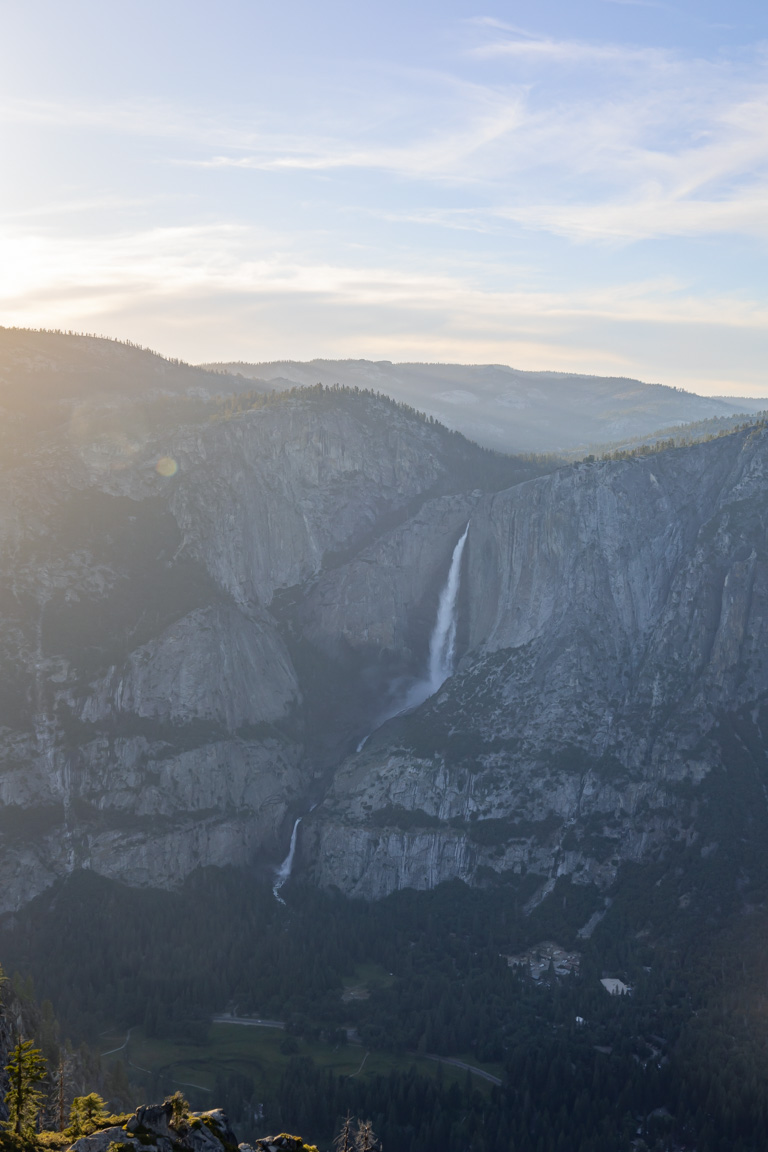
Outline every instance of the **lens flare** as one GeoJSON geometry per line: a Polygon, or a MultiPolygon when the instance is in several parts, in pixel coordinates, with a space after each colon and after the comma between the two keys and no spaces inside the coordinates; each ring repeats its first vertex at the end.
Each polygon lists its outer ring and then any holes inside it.
{"type": "Polygon", "coordinates": [[[159,459],[156,465],[156,470],[161,476],[168,477],[175,475],[178,470],[178,464],[172,457],[164,456],[159,459]]]}

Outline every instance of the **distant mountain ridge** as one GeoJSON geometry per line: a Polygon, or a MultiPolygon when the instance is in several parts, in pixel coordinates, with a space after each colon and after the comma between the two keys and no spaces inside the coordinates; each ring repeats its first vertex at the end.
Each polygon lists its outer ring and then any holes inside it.
{"type": "Polygon", "coordinates": [[[424,412],[485,447],[504,452],[554,453],[573,457],[668,437],[675,428],[722,420],[722,432],[734,417],[751,416],[768,408],[768,398],[704,397],[671,387],[619,377],[601,377],[568,373],[523,371],[499,365],[420,364],[362,360],[325,360],[191,365],[130,343],[84,334],[0,327],[0,444],[23,431],[40,432],[98,412],[116,414],[138,403],[182,399],[199,406],[215,397],[253,392],[282,391],[319,383],[377,391],[424,412]]]}
{"type": "Polygon", "coordinates": [[[423,411],[484,446],[507,452],[571,452],[650,436],[662,427],[759,411],[768,407],[768,399],[705,397],[662,384],[649,384],[634,379],[542,371],[523,371],[500,365],[429,364],[317,359],[308,362],[282,361],[247,364],[235,362],[200,365],[203,369],[251,379],[256,387],[282,390],[296,385],[335,384],[378,390],[423,411]]]}
{"type": "Polygon", "coordinates": [[[221,375],[168,358],[135,344],[93,336],[52,331],[0,327],[0,416],[4,422],[36,430],[54,426],[70,416],[74,406],[88,402],[115,405],[154,395],[212,395],[224,391],[242,391],[242,377],[226,385],[221,375]]]}

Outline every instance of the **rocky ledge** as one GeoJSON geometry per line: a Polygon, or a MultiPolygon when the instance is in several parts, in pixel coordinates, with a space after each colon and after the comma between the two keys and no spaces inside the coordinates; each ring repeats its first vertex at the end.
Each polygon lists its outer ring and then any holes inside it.
{"type": "Polygon", "coordinates": [[[316,1146],[305,1144],[301,1138],[286,1133],[256,1139],[253,1144],[238,1143],[225,1114],[221,1109],[180,1114],[170,1100],[162,1104],[142,1106],[122,1124],[114,1124],[77,1139],[66,1152],[135,1152],[234,1152],[317,1152],[316,1146]]]}
{"type": "Polygon", "coordinates": [[[277,1136],[269,1136],[256,1140],[253,1145],[240,1145],[241,1148],[249,1150],[253,1148],[254,1152],[317,1152],[316,1146],[305,1144],[300,1137],[293,1136],[289,1134],[283,1133],[277,1136]]]}
{"type": "MultiPolygon", "coordinates": [[[[115,1152],[220,1152],[236,1152],[238,1143],[225,1114],[219,1109],[199,1113],[187,1112],[182,1116],[175,1112],[172,1104],[168,1102],[158,1105],[141,1106],[123,1125],[114,1125],[81,1137],[71,1145],[69,1152],[106,1152],[110,1148],[115,1152]]],[[[248,1145],[240,1145],[245,1150],[248,1145]]]]}

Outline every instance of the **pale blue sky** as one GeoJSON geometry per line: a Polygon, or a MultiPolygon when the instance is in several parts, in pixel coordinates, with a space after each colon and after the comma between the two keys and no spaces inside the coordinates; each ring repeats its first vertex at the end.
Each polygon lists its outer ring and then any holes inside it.
{"type": "Polygon", "coordinates": [[[0,323],[69,328],[125,337],[190,360],[346,357],[509,363],[521,367],[635,375],[702,391],[768,395],[768,4],[746,0],[595,0],[504,3],[342,3],[170,0],[0,0],[0,125],[3,178],[0,187],[0,323]]]}

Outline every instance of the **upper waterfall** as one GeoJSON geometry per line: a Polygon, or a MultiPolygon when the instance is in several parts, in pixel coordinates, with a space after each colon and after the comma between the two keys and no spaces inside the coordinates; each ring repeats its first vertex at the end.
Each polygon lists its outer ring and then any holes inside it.
{"type": "Polygon", "coordinates": [[[452,675],[454,668],[458,613],[458,601],[463,553],[469,530],[468,523],[453,552],[446,582],[440,594],[436,619],[430,640],[427,676],[413,686],[409,692],[403,711],[416,707],[438,691],[442,684],[452,675]]]}
{"type": "Polygon", "coordinates": [[[437,692],[443,683],[452,675],[454,668],[462,556],[470,527],[468,522],[464,532],[454,548],[447,578],[440,594],[435,624],[431,635],[426,676],[411,685],[403,700],[401,695],[396,705],[381,716],[372,730],[359,741],[356,751],[361,752],[372,733],[387,721],[417,707],[437,692]]]}
{"type": "Polygon", "coordinates": [[[454,668],[456,635],[457,631],[458,601],[462,557],[469,530],[468,523],[463,534],[454,549],[447,579],[440,596],[435,626],[430,640],[429,663],[429,683],[431,688],[430,695],[437,691],[447,678],[452,675],[454,668]]]}
{"type": "Polygon", "coordinates": [[[280,890],[291,874],[295,854],[298,830],[302,818],[298,817],[295,821],[292,831],[288,854],[281,864],[276,870],[276,878],[273,887],[273,894],[282,904],[286,903],[280,895],[280,890]]]}

